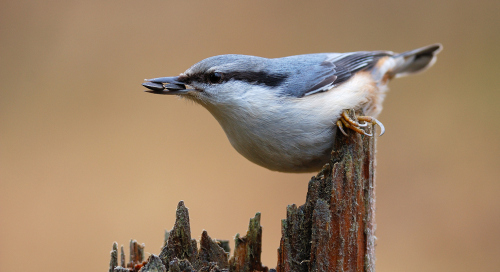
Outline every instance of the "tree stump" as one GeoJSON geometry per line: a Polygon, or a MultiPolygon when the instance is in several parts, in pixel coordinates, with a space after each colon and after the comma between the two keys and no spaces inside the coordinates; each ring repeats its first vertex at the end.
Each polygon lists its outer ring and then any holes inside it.
{"type": "Polygon", "coordinates": [[[374,257],[375,235],[374,237],[375,223],[374,219],[375,211],[375,137],[367,137],[350,131],[347,137],[337,137],[332,154],[331,160],[316,177],[312,178],[309,184],[306,203],[299,207],[292,205],[287,207],[287,218],[282,221],[282,236],[278,253],[277,272],[326,271],[375,271],[374,257]]]}
{"type": "Polygon", "coordinates": [[[249,229],[245,236],[236,235],[234,254],[230,259],[228,241],[211,239],[205,230],[202,234],[199,250],[195,239],[191,239],[188,210],[181,201],[177,207],[176,221],[172,230],[165,235],[165,244],[159,256],[151,255],[147,261],[143,261],[144,246],[132,240],[130,244],[130,260],[126,265],[122,245],[121,252],[121,265],[118,266],[118,245],[114,242],[109,271],[124,272],[179,272],[183,271],[214,272],[220,271],[241,272],[262,272],[275,271],[279,272],[336,271],[375,271],[375,218],[375,137],[367,137],[348,130],[348,137],[338,134],[335,141],[331,159],[318,174],[309,181],[306,203],[298,208],[295,204],[287,207],[287,218],[282,220],[282,236],[278,253],[278,263],[276,269],[270,270],[261,263],[262,228],[260,224],[260,213],[250,220],[249,229]]]}

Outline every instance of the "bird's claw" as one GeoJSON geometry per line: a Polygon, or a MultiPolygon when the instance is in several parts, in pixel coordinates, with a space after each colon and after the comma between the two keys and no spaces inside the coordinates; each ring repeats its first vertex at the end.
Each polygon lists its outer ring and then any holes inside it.
{"type": "Polygon", "coordinates": [[[354,120],[349,116],[350,110],[344,110],[341,115],[340,119],[336,123],[342,133],[347,137],[347,134],[342,127],[345,127],[351,129],[360,134],[368,136],[373,136],[373,133],[368,133],[364,130],[360,128],[366,127],[370,124],[375,124],[379,126],[381,130],[380,137],[385,133],[385,128],[383,124],[375,118],[368,116],[357,116],[353,110],[353,115],[356,120],[354,120]],[[360,124],[359,121],[363,121],[365,123],[360,124]]]}
{"type": "Polygon", "coordinates": [[[364,121],[365,123],[369,123],[378,125],[380,128],[380,135],[378,136],[382,136],[385,132],[385,128],[383,124],[378,120],[377,119],[370,116],[357,116],[357,120],[360,121],[364,121]]]}

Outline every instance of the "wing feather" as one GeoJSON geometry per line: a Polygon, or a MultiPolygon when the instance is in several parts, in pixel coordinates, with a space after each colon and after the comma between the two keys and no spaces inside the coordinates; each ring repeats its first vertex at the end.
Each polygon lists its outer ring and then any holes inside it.
{"type": "Polygon", "coordinates": [[[300,96],[301,97],[327,91],[350,79],[355,73],[363,70],[367,70],[373,67],[381,57],[392,55],[392,52],[382,51],[372,51],[370,52],[358,52],[342,54],[336,54],[331,58],[326,58],[321,65],[321,70],[318,75],[309,87],[304,89],[300,96]]]}

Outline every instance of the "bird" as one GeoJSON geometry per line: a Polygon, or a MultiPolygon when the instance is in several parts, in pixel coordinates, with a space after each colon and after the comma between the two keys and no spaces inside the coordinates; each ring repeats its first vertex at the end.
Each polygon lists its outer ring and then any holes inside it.
{"type": "Polygon", "coordinates": [[[174,95],[196,102],[208,110],[220,124],[229,141],[236,151],[252,162],[273,171],[296,173],[314,172],[320,170],[329,160],[335,137],[339,137],[338,131],[346,135],[345,129],[350,129],[367,136],[372,136],[368,129],[368,124],[380,125],[381,135],[386,131],[383,125],[377,118],[382,109],[382,103],[388,90],[387,85],[391,79],[414,74],[424,71],[435,63],[437,55],[442,49],[442,44],[434,44],[401,53],[394,53],[390,51],[362,51],[346,53],[315,53],[276,58],[265,58],[256,56],[232,54],[209,57],[195,64],[178,76],[146,79],[142,85],[147,88],[146,92],[155,94],[174,95]]]}

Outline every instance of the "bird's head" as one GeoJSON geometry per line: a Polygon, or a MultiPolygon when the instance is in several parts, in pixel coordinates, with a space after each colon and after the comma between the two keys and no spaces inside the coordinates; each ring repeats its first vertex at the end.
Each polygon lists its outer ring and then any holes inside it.
{"type": "Polygon", "coordinates": [[[287,79],[288,75],[275,69],[271,69],[273,65],[272,60],[265,58],[243,55],[221,55],[205,59],[197,63],[180,75],[175,77],[164,77],[149,79],[141,85],[149,89],[147,92],[158,94],[177,95],[193,100],[201,104],[218,106],[225,105],[235,105],[235,101],[240,101],[248,96],[254,96],[260,92],[274,92],[270,89],[279,89],[280,85],[287,79]]]}

